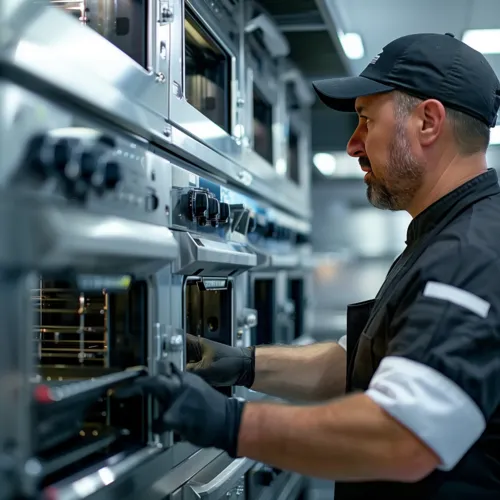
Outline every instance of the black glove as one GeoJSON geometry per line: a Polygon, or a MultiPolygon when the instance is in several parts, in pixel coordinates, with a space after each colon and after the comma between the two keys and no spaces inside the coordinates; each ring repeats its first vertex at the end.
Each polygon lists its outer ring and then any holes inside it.
{"type": "Polygon", "coordinates": [[[234,398],[228,398],[209,385],[195,374],[180,372],[174,365],[170,365],[170,375],[147,376],[137,379],[133,391],[118,393],[116,397],[130,397],[139,391],[153,396],[159,404],[160,416],[153,426],[153,432],[160,434],[169,431],[175,431],[184,439],[195,445],[206,448],[213,447],[226,451],[231,457],[236,458],[239,431],[244,402],[234,398]]]}
{"type": "Polygon", "coordinates": [[[186,335],[187,355],[187,370],[195,373],[201,377],[213,386],[230,386],[235,385],[244,386],[249,388],[253,385],[255,374],[255,347],[243,348],[233,347],[206,339],[188,334],[186,335]]]}

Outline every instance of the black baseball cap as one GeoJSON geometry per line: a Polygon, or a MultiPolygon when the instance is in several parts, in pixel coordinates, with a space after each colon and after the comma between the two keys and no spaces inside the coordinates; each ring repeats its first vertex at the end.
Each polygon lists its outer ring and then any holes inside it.
{"type": "Polygon", "coordinates": [[[395,90],[400,90],[416,97],[437,99],[445,105],[475,117],[491,127],[495,126],[500,102],[500,83],[494,71],[483,55],[448,33],[446,34],[414,34],[401,37],[386,45],[380,53],[376,55],[359,76],[315,81],[313,86],[321,100],[333,110],[353,112],[356,98],[395,90]]]}

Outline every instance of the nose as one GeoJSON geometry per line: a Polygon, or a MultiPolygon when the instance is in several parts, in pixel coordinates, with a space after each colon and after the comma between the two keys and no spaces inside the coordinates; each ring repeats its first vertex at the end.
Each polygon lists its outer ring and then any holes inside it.
{"type": "Polygon", "coordinates": [[[346,152],[352,157],[361,157],[366,156],[366,154],[364,146],[364,142],[361,134],[360,127],[358,126],[351,137],[347,145],[346,152]]]}

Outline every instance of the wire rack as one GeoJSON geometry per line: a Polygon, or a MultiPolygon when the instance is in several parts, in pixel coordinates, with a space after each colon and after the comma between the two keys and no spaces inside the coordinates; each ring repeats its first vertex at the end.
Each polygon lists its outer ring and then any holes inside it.
{"type": "Polygon", "coordinates": [[[35,314],[35,325],[34,336],[36,361],[39,365],[108,367],[109,363],[108,348],[108,295],[103,291],[99,292],[85,293],[76,290],[61,282],[49,281],[39,279],[39,288],[33,290],[33,298],[35,314]]]}

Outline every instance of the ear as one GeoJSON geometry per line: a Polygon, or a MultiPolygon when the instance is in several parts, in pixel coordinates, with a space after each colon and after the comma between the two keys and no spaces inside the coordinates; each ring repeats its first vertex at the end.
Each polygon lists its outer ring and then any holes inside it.
{"type": "Polygon", "coordinates": [[[441,134],[445,125],[446,115],[446,111],[442,103],[434,99],[428,99],[420,104],[416,110],[419,118],[419,128],[418,132],[419,140],[422,146],[430,146],[436,141],[441,134]]]}

